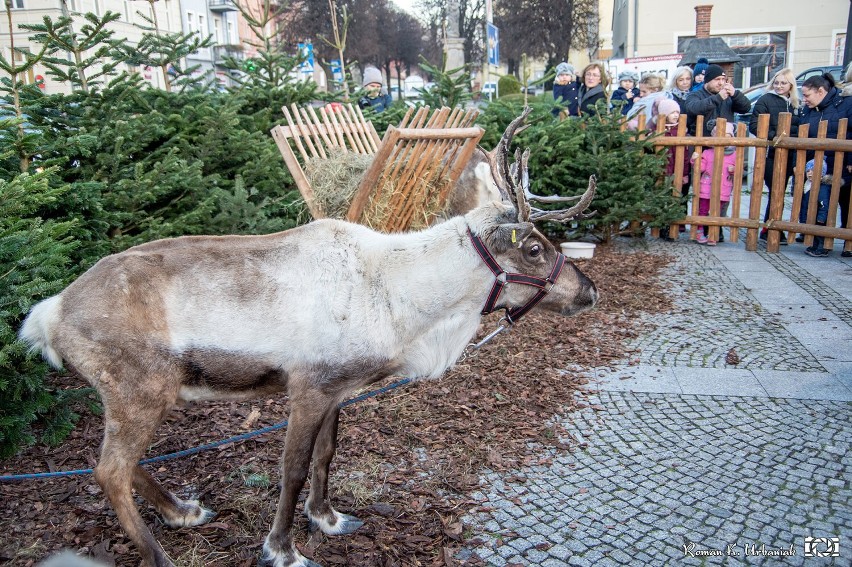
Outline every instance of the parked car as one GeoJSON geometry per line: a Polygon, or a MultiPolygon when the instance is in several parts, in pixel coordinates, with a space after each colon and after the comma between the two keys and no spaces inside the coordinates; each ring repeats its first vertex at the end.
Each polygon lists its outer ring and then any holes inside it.
{"type": "Polygon", "coordinates": [[[799,85],[805,80],[813,76],[821,75],[826,72],[831,73],[837,83],[843,82],[843,70],[842,66],[836,65],[828,66],[813,67],[806,70],[796,76],[796,80],[799,85]]]}

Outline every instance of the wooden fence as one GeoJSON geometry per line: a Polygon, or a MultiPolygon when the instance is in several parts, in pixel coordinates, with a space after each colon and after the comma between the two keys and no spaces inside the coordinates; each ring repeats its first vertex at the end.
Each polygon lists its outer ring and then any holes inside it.
{"type": "MultiPolygon", "coordinates": [[[[814,235],[826,237],[824,246],[830,250],[835,238],[845,240],[844,251],[852,250],[852,218],[846,218],[846,228],[836,228],[844,152],[852,152],[852,141],[846,140],[847,119],[840,120],[836,139],[827,138],[827,122],[821,122],[816,135],[809,137],[808,125],[799,126],[796,137],[789,136],[792,116],[788,113],[781,113],[777,129],[780,134],[772,140],[768,139],[769,115],[759,115],[757,137],[749,137],[746,123],[737,123],[735,138],[686,136],[686,115],[681,115],[675,136],[658,136],[652,139],[656,148],[675,147],[673,194],[681,197],[685,152],[697,152],[699,156],[693,165],[691,213],[670,227],[670,236],[677,237],[679,225],[691,225],[690,238],[695,240],[698,226],[709,226],[709,239],[718,241],[720,227],[747,228],[745,248],[750,251],[756,251],[760,229],[767,228],[767,252],[778,252],[781,231],[786,231],[789,242],[799,233],[805,235],[805,246],[811,246],[814,235]],[[799,223],[799,216],[804,191],[806,151],[814,151],[814,162],[820,165],[826,152],[835,152],[834,169],[828,173],[833,177],[826,226],[816,224],[819,167],[815,168],[815,190],[811,190],[806,223],[799,223]],[[709,216],[698,216],[701,153],[704,148],[714,148],[711,201],[709,216]],[[729,213],[725,218],[720,215],[720,198],[725,146],[735,148],[736,159],[729,213]],[[767,150],[770,146],[775,149],[769,219],[764,223],[761,205],[767,150]],[[749,148],[755,148],[751,191],[747,218],[740,218],[745,155],[749,148]],[[783,219],[788,163],[794,159],[793,205],[787,220],[783,219]]],[[[698,118],[695,132],[703,132],[703,116],[698,118]]],[[[738,242],[738,230],[730,230],[730,241],[738,242]]],[[[646,136],[642,115],[639,125],[640,138],[646,136]]],[[[726,120],[718,119],[718,131],[725,131],[726,120]]],[[[656,132],[661,135],[666,127],[661,120],[656,132]]]]}

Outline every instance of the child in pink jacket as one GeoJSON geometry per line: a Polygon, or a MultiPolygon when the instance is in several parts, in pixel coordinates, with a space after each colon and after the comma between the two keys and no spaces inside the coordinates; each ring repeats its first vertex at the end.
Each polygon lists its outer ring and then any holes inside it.
{"type": "MultiPolygon", "coordinates": [[[[715,148],[706,148],[701,155],[699,193],[699,216],[709,216],[712,190],[712,178],[714,167],[714,156],[715,148]]],[[[734,146],[726,146],[724,150],[720,196],[720,216],[726,216],[733,188],[733,175],[735,168],[736,156],[734,146]]],[[[708,226],[699,226],[700,232],[697,242],[705,245],[716,246],[716,241],[707,239],[708,226]]],[[[726,123],[726,137],[734,137],[734,123],[726,123]]],[[[711,136],[717,137],[717,128],[713,127],[711,136]]],[[[691,159],[693,163],[698,157],[698,153],[694,152],[691,159]]]]}

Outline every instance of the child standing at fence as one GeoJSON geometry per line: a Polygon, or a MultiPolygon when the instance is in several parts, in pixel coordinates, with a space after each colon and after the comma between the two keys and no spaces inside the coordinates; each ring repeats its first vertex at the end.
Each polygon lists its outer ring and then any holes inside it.
{"type": "MultiPolygon", "coordinates": [[[[680,106],[675,100],[664,98],[656,101],[653,105],[651,114],[651,118],[647,124],[647,128],[650,133],[656,132],[658,123],[663,120],[665,125],[664,132],[664,137],[673,137],[677,136],[678,123],[681,113],[680,106]]],[[[666,149],[667,155],[666,176],[673,176],[675,171],[677,146],[668,146],[666,149]]],[[[690,159],[688,148],[684,148],[683,155],[682,183],[687,185],[689,181],[690,159]]]]}
{"type": "MultiPolygon", "coordinates": [[[[699,193],[699,216],[709,216],[712,192],[712,179],[714,167],[714,158],[715,148],[710,147],[704,150],[701,155],[699,193]]],[[[725,146],[723,156],[722,175],[720,195],[720,217],[726,216],[733,188],[733,174],[735,169],[736,155],[733,146],[725,146]]],[[[699,236],[696,242],[715,247],[716,241],[708,239],[708,226],[699,226],[699,236]]],[[[727,123],[725,136],[733,138],[734,134],[734,123],[727,123]]],[[[718,126],[714,126],[711,134],[713,138],[718,136],[718,126]]],[[[692,156],[692,163],[700,157],[696,151],[692,156]]],[[[720,227],[720,242],[724,240],[722,231],[720,227]]]]}
{"type": "MultiPolygon", "coordinates": [[[[812,188],[816,186],[818,191],[816,220],[817,224],[826,222],[832,179],[828,172],[827,162],[823,158],[821,172],[814,182],[814,172],[815,164],[813,159],[807,162],[805,167],[806,179],[803,188],[804,192],[799,217],[799,222],[803,224],[807,224],[810,197],[812,188]]],[[[818,249],[822,249],[824,238],[820,237],[815,237],[813,246],[806,249],[806,253],[811,255],[818,249]]],[[[804,242],[804,235],[802,234],[796,238],[796,242],[804,242]]],[[[826,255],[820,253],[820,257],[826,255]]]]}

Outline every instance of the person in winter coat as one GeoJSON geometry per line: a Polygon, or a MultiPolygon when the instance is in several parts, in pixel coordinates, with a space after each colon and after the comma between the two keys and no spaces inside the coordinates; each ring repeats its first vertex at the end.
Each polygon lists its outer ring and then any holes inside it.
{"type": "Polygon", "coordinates": [[[603,64],[594,61],[585,67],[580,78],[581,83],[578,92],[578,100],[579,112],[590,115],[595,115],[597,112],[595,105],[599,100],[608,101],[608,95],[609,79],[603,64]]]}
{"type": "MultiPolygon", "coordinates": [[[[809,77],[802,85],[802,91],[804,106],[800,122],[809,126],[808,136],[814,136],[817,132],[820,121],[827,121],[827,139],[836,139],[840,120],[846,117],[852,125],[852,96],[844,96],[835,85],[834,79],[829,72],[822,75],[809,77]]],[[[842,190],[839,201],[841,205],[841,226],[845,227],[849,217],[849,186],[852,179],[852,152],[846,152],[844,156],[844,162],[841,171],[841,187],[846,187],[845,198],[842,190]]],[[[827,221],[831,186],[823,183],[820,187],[815,224],[825,226],[827,221]]],[[[807,248],[805,253],[814,257],[826,257],[830,252],[824,248],[824,237],[815,236],[813,246],[807,248]]],[[[829,151],[824,154],[828,173],[832,174],[834,170],[835,152],[829,151]]],[[[806,222],[807,214],[807,199],[802,202],[802,213],[799,222],[806,222]]],[[[846,140],[852,140],[852,128],[848,128],[846,136],[846,140]]],[[[808,159],[813,159],[814,151],[810,149],[807,153],[808,159]]]]}
{"type": "MultiPolygon", "coordinates": [[[[699,216],[709,216],[710,206],[712,195],[712,177],[714,169],[715,148],[710,147],[704,150],[700,156],[700,168],[701,174],[699,188],[699,216]]],[[[726,216],[733,188],[733,178],[736,162],[735,150],[733,146],[724,147],[720,196],[720,216],[726,216]]],[[[708,239],[708,226],[698,226],[700,232],[697,243],[715,246],[716,242],[708,239]]],[[[726,123],[725,137],[734,137],[734,123],[726,123]]],[[[711,133],[713,137],[717,137],[717,129],[715,125],[711,133]]],[[[692,156],[692,162],[699,158],[699,154],[695,152],[692,156]]],[[[720,227],[720,241],[723,241],[722,233],[720,227]]]]}
{"type": "Polygon", "coordinates": [[[647,123],[651,118],[653,106],[658,100],[669,97],[668,93],[663,90],[665,83],[664,78],[660,75],[652,74],[648,73],[642,78],[639,84],[639,90],[640,94],[628,116],[632,119],[628,123],[628,128],[636,130],[638,127],[639,115],[644,114],[647,123]]]}
{"type": "MultiPolygon", "coordinates": [[[[786,135],[796,135],[798,129],[800,104],[797,93],[795,78],[791,69],[785,68],[777,72],[767,87],[766,92],[754,104],[749,123],[749,130],[752,135],[757,135],[757,128],[759,116],[763,114],[769,114],[769,126],[768,139],[773,140],[779,133],[777,129],[780,113],[792,113],[792,121],[790,130],[786,135]]],[[[772,188],[775,149],[771,146],[767,152],[765,163],[764,182],[769,190],[769,199],[766,205],[763,219],[765,223],[769,219],[770,204],[773,197],[772,188]]],[[[784,180],[784,188],[793,174],[794,159],[788,159],[787,171],[784,180]]],[[[787,245],[786,234],[781,232],[781,245],[787,245]]],[[[762,240],[767,239],[767,232],[764,228],[759,235],[762,240]]]]}
{"type": "Polygon", "coordinates": [[[687,66],[683,66],[677,68],[672,75],[667,91],[672,99],[679,103],[681,114],[686,114],[685,101],[691,91],[691,87],[693,78],[693,72],[691,68],[687,66]]]}
{"type": "MultiPolygon", "coordinates": [[[[658,122],[663,121],[665,125],[664,134],[665,137],[673,137],[677,135],[678,124],[681,113],[679,106],[676,101],[666,98],[661,98],[653,105],[652,112],[652,116],[647,125],[647,128],[650,133],[656,132],[658,122]]],[[[666,176],[673,176],[675,172],[676,158],[676,152],[677,148],[674,146],[668,146],[666,150],[668,158],[665,172],[666,176]]],[[[682,159],[683,163],[682,174],[682,183],[686,186],[684,187],[688,192],[688,188],[690,165],[690,154],[686,147],[682,159]]]]}
{"type": "Polygon", "coordinates": [[[380,70],[375,67],[366,67],[364,73],[363,82],[363,86],[366,91],[364,95],[358,100],[358,104],[361,109],[370,108],[377,113],[382,112],[388,108],[392,104],[392,99],[390,95],[384,87],[383,78],[380,70]]]}
{"type": "Polygon", "coordinates": [[[710,62],[706,58],[702,57],[697,60],[693,73],[692,85],[690,89],[692,91],[698,90],[702,88],[705,81],[706,81],[705,74],[710,62]]]}
{"type": "Polygon", "coordinates": [[[553,87],[553,97],[558,106],[554,107],[551,112],[555,118],[558,118],[561,112],[566,112],[568,116],[578,116],[578,84],[575,80],[575,71],[573,66],[565,61],[556,66],[556,75],[553,87]]]}
{"type": "Polygon", "coordinates": [[[688,117],[688,125],[690,134],[695,135],[710,136],[718,118],[724,118],[729,122],[733,122],[735,113],[746,114],[751,108],[751,104],[747,98],[729,82],[723,69],[717,65],[709,65],[706,72],[703,87],[690,93],[685,104],[688,117]],[[696,119],[699,115],[704,117],[703,133],[695,134],[696,119]]]}
{"type": "Polygon", "coordinates": [[[618,77],[619,84],[619,88],[614,91],[611,98],[613,105],[619,102],[623,103],[621,110],[621,115],[628,115],[632,108],[637,97],[639,97],[640,91],[636,86],[639,81],[638,73],[629,70],[625,70],[620,73],[618,77]]]}

